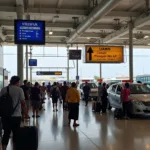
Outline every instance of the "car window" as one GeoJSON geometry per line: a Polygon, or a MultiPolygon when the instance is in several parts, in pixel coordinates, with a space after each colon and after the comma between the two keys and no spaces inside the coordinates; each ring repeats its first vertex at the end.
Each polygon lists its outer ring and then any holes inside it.
{"type": "MultiPolygon", "coordinates": [[[[97,85],[94,83],[88,83],[89,87],[92,88],[97,88],[97,85]]],[[[86,83],[81,84],[80,88],[82,88],[86,85],[85,84],[86,83]]]]}
{"type": "Polygon", "coordinates": [[[145,84],[147,87],[148,88],[150,89],[150,84],[145,84]]]}
{"type": "Polygon", "coordinates": [[[150,89],[145,85],[140,84],[134,85],[135,84],[131,85],[130,84],[130,88],[131,94],[150,94],[150,89]]]}
{"type": "Polygon", "coordinates": [[[121,93],[122,87],[119,85],[118,84],[117,90],[117,94],[120,95],[121,93]]]}
{"type": "Polygon", "coordinates": [[[112,88],[112,92],[114,92],[115,94],[116,90],[117,85],[113,85],[112,88]]]}

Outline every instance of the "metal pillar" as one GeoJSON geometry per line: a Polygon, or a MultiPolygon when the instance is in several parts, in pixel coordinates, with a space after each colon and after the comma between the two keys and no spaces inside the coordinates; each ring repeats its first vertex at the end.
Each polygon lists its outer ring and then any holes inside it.
{"type": "Polygon", "coordinates": [[[26,80],[28,80],[28,45],[26,45],[26,80]]]}
{"type": "Polygon", "coordinates": [[[67,46],[67,82],[69,82],[69,46],[67,46]]]}
{"type": "MultiPolygon", "coordinates": [[[[77,59],[76,62],[76,76],[79,76],[79,64],[77,59]]],[[[78,49],[78,44],[77,46],[77,51],[78,49]]]]}
{"type": "MultiPolygon", "coordinates": [[[[20,82],[22,85],[23,81],[23,75],[24,77],[23,70],[23,45],[19,44],[18,46],[17,44],[17,74],[20,78],[20,82]]],[[[23,6],[17,6],[17,19],[23,19],[23,16],[24,10],[23,6]]]]}
{"type": "MultiPolygon", "coordinates": [[[[30,66],[30,81],[32,84],[32,66],[30,66]]],[[[30,59],[32,59],[32,46],[30,46],[30,59]]]]}
{"type": "Polygon", "coordinates": [[[102,64],[100,62],[100,80],[102,77],[102,64]]]}
{"type": "Polygon", "coordinates": [[[129,79],[132,80],[133,80],[133,23],[131,20],[129,23],[129,79]]]}

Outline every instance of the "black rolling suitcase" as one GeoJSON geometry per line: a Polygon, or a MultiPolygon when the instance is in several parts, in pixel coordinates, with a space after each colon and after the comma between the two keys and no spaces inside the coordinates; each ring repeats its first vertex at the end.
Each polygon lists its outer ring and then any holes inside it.
{"type": "Polygon", "coordinates": [[[95,113],[100,113],[102,109],[102,105],[100,101],[96,102],[95,106],[96,104],[95,109],[95,113]]]}
{"type": "Polygon", "coordinates": [[[16,150],[38,150],[38,131],[37,127],[33,126],[28,126],[30,127],[21,127],[18,132],[17,134],[16,143],[16,150]]]}
{"type": "Polygon", "coordinates": [[[114,112],[114,118],[117,119],[122,119],[123,117],[123,111],[120,107],[119,110],[117,107],[114,112]]]}

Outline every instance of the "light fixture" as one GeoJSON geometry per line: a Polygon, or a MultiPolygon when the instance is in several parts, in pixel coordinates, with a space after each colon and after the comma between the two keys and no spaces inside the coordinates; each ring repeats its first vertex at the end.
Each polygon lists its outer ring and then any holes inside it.
{"type": "Polygon", "coordinates": [[[53,31],[51,31],[50,30],[49,35],[52,35],[53,33],[53,31]]]}
{"type": "Polygon", "coordinates": [[[91,37],[87,37],[88,41],[90,38],[91,37]]]}
{"type": "Polygon", "coordinates": [[[150,37],[147,35],[144,36],[145,40],[146,39],[150,37]]]}

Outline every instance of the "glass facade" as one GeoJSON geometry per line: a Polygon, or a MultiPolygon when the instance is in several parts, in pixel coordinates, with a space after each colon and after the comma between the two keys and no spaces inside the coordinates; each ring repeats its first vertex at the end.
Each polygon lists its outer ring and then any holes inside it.
{"type": "Polygon", "coordinates": [[[141,81],[143,83],[150,83],[150,75],[144,76],[146,75],[142,76],[138,76],[136,77],[136,81],[141,81]]]}

